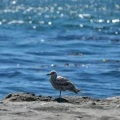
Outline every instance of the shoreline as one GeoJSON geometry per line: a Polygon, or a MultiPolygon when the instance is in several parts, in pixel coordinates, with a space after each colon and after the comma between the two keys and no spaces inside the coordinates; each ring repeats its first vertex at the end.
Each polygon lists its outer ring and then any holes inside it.
{"type": "Polygon", "coordinates": [[[33,94],[27,93],[12,93],[8,95],[0,101],[0,119],[5,120],[28,120],[26,119],[33,120],[58,120],[120,120],[120,96],[113,97],[104,99],[96,99],[88,97],[72,96],[65,96],[60,99],[58,98],[54,98],[50,96],[37,96],[33,94]]]}

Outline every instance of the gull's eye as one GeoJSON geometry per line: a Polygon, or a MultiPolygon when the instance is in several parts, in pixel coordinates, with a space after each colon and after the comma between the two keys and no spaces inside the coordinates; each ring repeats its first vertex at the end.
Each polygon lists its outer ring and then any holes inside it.
{"type": "Polygon", "coordinates": [[[52,75],[56,73],[54,72],[51,73],[52,75]]]}

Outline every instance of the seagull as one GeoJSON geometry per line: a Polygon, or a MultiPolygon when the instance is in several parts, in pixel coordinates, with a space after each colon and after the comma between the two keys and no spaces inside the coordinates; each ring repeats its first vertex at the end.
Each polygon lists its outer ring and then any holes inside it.
{"type": "Polygon", "coordinates": [[[50,81],[53,87],[58,90],[60,91],[59,98],[61,98],[61,91],[67,91],[65,90],[71,91],[77,94],[79,94],[77,93],[82,91],[78,89],[77,89],[73,83],[71,82],[66,78],[61,76],[57,76],[57,72],[54,70],[52,71],[46,75],[50,75],[50,81]]]}

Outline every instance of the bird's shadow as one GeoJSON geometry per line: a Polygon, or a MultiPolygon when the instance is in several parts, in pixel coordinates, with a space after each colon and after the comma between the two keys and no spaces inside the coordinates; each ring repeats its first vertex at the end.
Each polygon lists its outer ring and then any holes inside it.
{"type": "Polygon", "coordinates": [[[67,99],[63,98],[55,98],[54,101],[56,101],[60,103],[69,103],[69,101],[67,99]]]}

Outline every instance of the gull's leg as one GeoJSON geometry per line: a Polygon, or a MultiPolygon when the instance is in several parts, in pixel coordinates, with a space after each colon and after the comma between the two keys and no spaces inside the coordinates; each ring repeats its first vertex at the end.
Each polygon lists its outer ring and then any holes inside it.
{"type": "Polygon", "coordinates": [[[59,98],[61,98],[61,89],[60,91],[59,98]]]}

